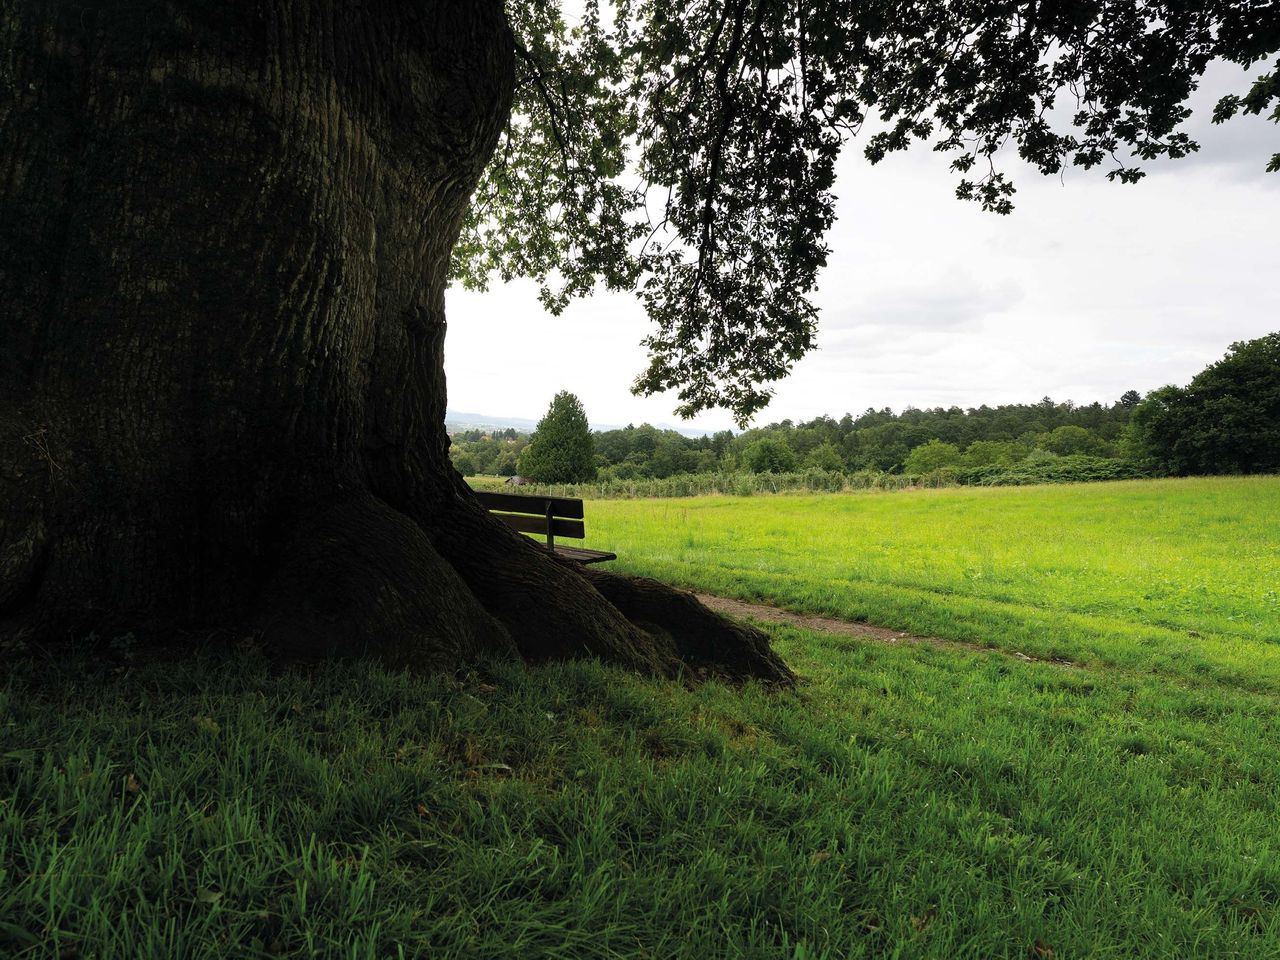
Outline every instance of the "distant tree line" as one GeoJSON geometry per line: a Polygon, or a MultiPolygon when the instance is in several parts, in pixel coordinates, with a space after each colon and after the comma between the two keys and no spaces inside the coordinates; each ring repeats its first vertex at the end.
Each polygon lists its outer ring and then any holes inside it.
{"type": "MultiPolygon", "coordinates": [[[[512,429],[491,434],[474,431],[454,435],[453,462],[464,475],[521,473],[546,482],[657,480],[688,474],[736,473],[785,474],[811,471],[919,476],[951,474],[957,482],[1014,483],[1019,478],[1097,479],[1132,475],[1263,472],[1280,470],[1280,333],[1232,346],[1226,357],[1203,371],[1186,387],[1166,386],[1144,397],[1131,389],[1113,402],[1082,405],[1045,398],[1036,403],[904,410],[898,414],[887,408],[799,422],[787,420],[735,434],[727,430],[696,438],[645,424],[587,434],[581,404],[570,394],[559,394],[540,427],[568,416],[574,427],[556,426],[557,437],[577,431],[575,467],[543,468],[527,448],[528,438],[512,429]]],[[[565,439],[547,445],[566,450],[565,439]]]]}
{"type": "MultiPolygon", "coordinates": [[[[787,473],[808,469],[835,471],[871,470],[892,473],[923,473],[947,466],[1010,466],[1038,452],[1042,456],[1085,454],[1110,457],[1119,455],[1132,409],[1141,399],[1132,392],[1114,404],[1079,407],[1046,399],[1040,403],[971,409],[869,410],[857,417],[847,414],[839,420],[827,417],[796,423],[786,420],[735,435],[728,430],[695,438],[647,424],[591,433],[597,479],[661,479],[684,474],[726,472],[787,473]]],[[[542,479],[527,453],[529,437],[510,429],[491,433],[474,430],[453,435],[454,464],[464,475],[489,474],[508,476],[519,473],[542,479]]]]}
{"type": "Polygon", "coordinates": [[[517,474],[519,456],[528,444],[529,436],[512,428],[501,430],[472,429],[451,434],[451,455],[455,469],[465,476],[478,475],[495,475],[509,477],[517,474]]]}

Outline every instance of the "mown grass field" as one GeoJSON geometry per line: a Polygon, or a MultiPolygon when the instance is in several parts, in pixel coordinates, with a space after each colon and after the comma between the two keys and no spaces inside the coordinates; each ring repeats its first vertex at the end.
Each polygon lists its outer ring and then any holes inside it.
{"type": "Polygon", "coordinates": [[[0,686],[0,956],[161,957],[317,956],[1130,958],[1135,957],[1280,957],[1280,702],[1274,569],[1280,480],[1220,480],[1037,489],[588,505],[592,544],[617,547],[628,569],[800,609],[857,616],[977,645],[972,650],[863,641],[782,627],[770,630],[804,682],[790,692],[649,682],[589,663],[526,669],[494,663],[457,678],[423,679],[357,664],[278,673],[249,653],[154,665],[42,660],[12,665],[0,686]],[[1055,652],[1078,665],[1023,661],[1010,652],[1055,652]]]}
{"type": "Polygon", "coordinates": [[[710,592],[1034,655],[1181,676],[1203,674],[1249,688],[1280,691],[1280,477],[1191,479],[1019,488],[956,488],[884,494],[591,502],[587,510],[590,545],[618,552],[617,568],[710,592]]]}

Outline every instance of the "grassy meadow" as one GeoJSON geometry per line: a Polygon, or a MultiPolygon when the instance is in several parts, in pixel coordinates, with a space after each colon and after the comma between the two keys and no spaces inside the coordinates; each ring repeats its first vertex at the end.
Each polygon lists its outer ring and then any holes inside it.
{"type": "Polygon", "coordinates": [[[888,644],[771,625],[776,644],[803,679],[793,691],[651,682],[588,662],[537,667],[487,663],[460,677],[421,678],[357,663],[278,672],[250,653],[207,655],[179,664],[50,660],[14,664],[0,683],[0,957],[534,957],[987,958],[1280,957],[1280,605],[1277,601],[1280,478],[1126,483],[1093,486],[588,504],[589,545],[618,549],[621,568],[720,593],[895,626],[973,646],[888,644]],[[1071,665],[1019,658],[1013,652],[1070,659],[1071,665]]]}
{"type": "Polygon", "coordinates": [[[590,502],[587,509],[589,545],[618,552],[617,569],[709,592],[1038,656],[1176,676],[1204,674],[1250,688],[1280,693],[1280,477],[1190,479],[1015,488],[953,488],[902,493],[590,502]]]}

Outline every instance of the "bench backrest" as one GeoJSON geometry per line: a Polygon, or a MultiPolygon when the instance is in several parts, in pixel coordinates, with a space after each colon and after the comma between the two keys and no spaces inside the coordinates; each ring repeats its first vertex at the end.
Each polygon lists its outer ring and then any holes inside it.
{"type": "Polygon", "coordinates": [[[476,492],[477,500],[509,527],[520,532],[546,535],[549,545],[554,543],[554,537],[585,539],[583,500],[579,499],[561,498],[519,494],[476,492]]]}

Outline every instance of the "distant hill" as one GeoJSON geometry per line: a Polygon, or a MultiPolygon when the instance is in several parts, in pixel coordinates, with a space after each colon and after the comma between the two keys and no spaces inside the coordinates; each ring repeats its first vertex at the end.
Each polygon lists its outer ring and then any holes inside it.
{"type": "Polygon", "coordinates": [[[452,432],[478,429],[487,430],[512,428],[527,433],[535,429],[537,421],[518,417],[497,416],[468,412],[447,410],[445,416],[446,429],[452,432]]]}
{"type": "MultiPolygon", "coordinates": [[[[535,429],[538,421],[534,419],[459,411],[447,410],[445,417],[446,429],[451,432],[474,430],[514,429],[521,432],[530,433],[535,429]]],[[[663,423],[652,425],[660,429],[674,430],[687,437],[700,437],[711,431],[663,423]]],[[[624,425],[610,424],[601,424],[592,422],[591,430],[600,431],[619,429],[624,425]]]]}

